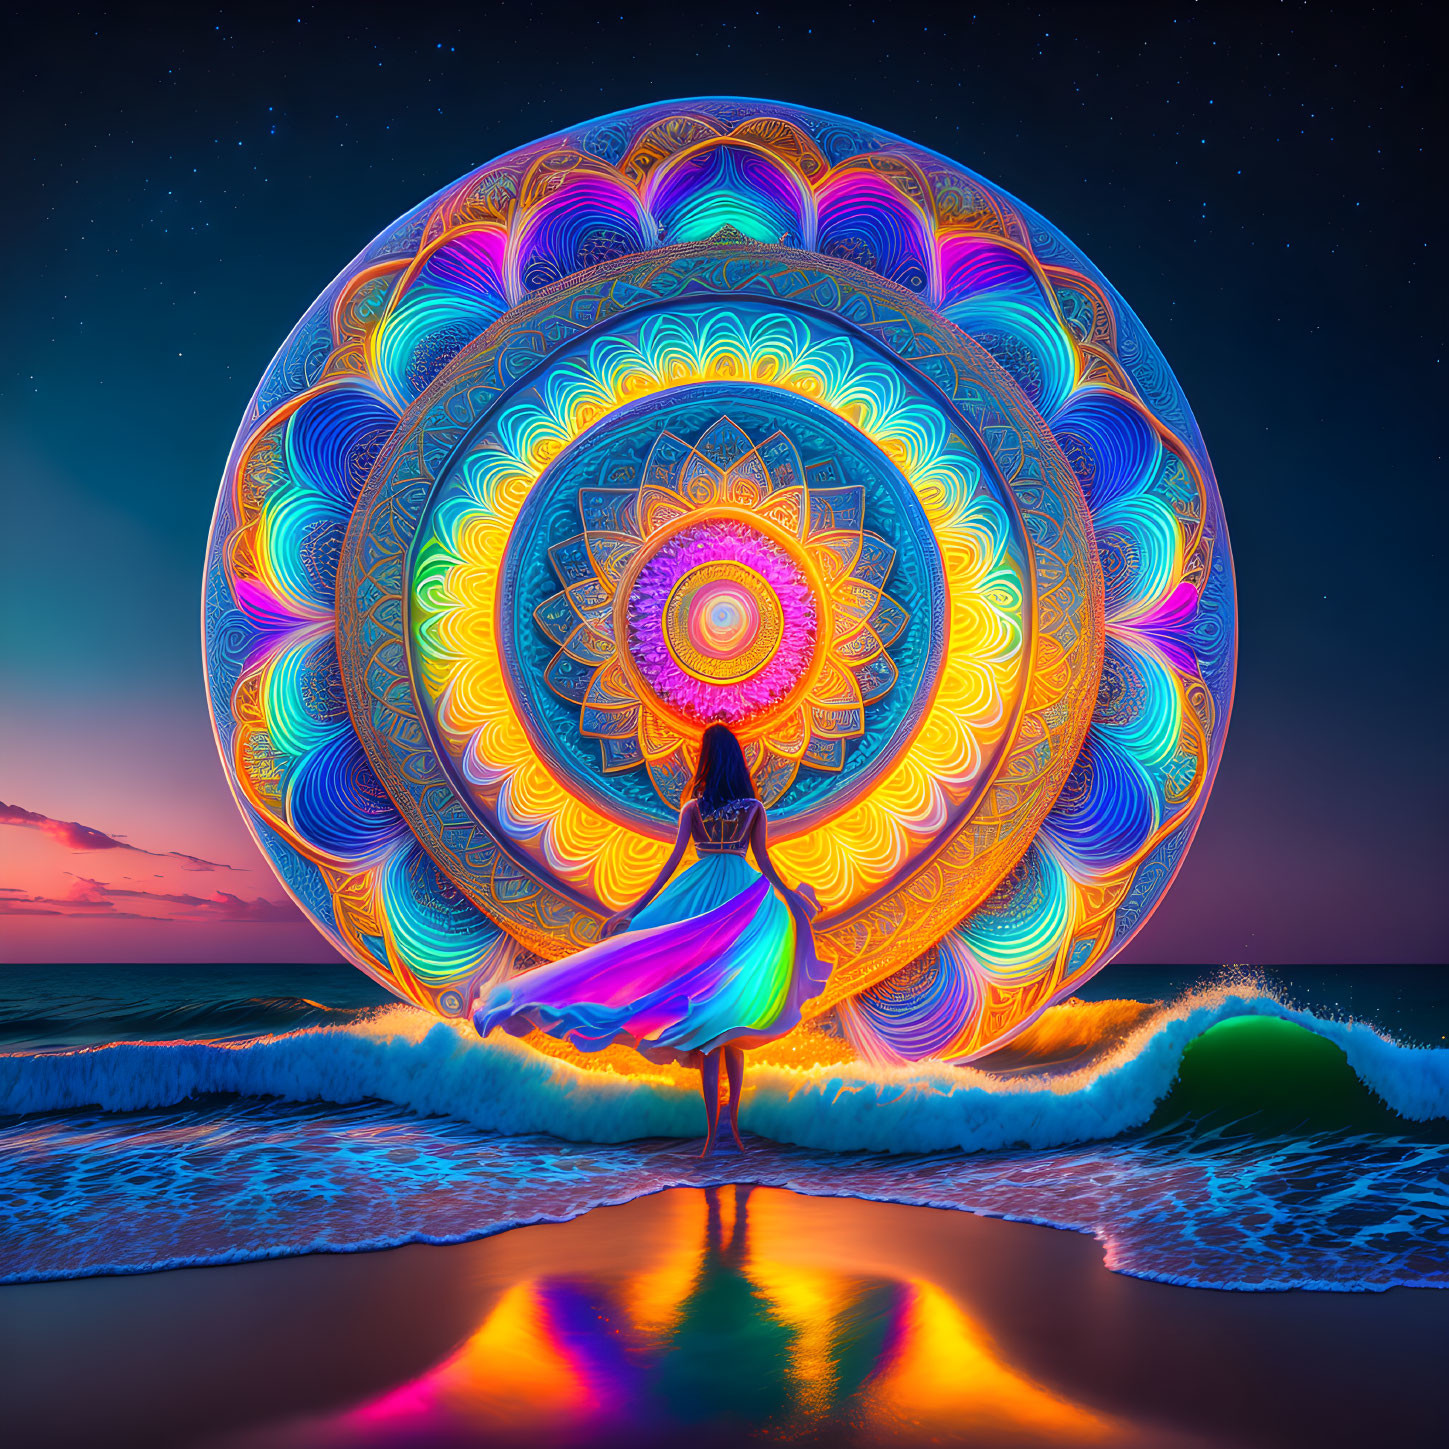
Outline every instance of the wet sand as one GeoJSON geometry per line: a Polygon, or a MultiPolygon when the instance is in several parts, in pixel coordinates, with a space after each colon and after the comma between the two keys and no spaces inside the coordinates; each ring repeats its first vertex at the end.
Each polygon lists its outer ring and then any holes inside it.
{"type": "Polygon", "coordinates": [[[0,1392],[7,1444],[299,1449],[602,1444],[716,1446],[758,1437],[800,1444],[1247,1446],[1434,1442],[1442,1426],[1441,1356],[1449,1335],[1449,1294],[1401,1289],[1383,1293],[1219,1293],[1132,1280],[1104,1269],[1101,1244],[1081,1235],[930,1209],[800,1196],[776,1189],[673,1190],[558,1225],[523,1228],[478,1242],[0,1288],[0,1392]]]}

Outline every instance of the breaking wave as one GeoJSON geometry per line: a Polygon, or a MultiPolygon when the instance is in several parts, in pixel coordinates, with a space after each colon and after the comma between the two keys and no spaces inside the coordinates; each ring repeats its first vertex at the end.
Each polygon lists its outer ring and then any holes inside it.
{"type": "MultiPolygon", "coordinates": [[[[997,1066],[955,1067],[932,1063],[883,1068],[858,1062],[819,1067],[752,1066],[741,1125],[774,1141],[833,1151],[927,1152],[1043,1148],[1110,1138],[1149,1123],[1158,1112],[1268,1114],[1274,1122],[1377,1126],[1449,1118],[1449,1050],[1402,1046],[1365,1023],[1325,1019],[1242,985],[1223,985],[1192,993],[1123,1027],[1126,1003],[1071,1004],[1048,1013],[1038,1031],[1040,1057],[1018,1052],[997,1066]]],[[[627,1075],[579,1068],[500,1035],[480,1043],[470,1030],[399,1005],[344,1025],[315,1027],[243,1042],[141,1042],[62,1052],[0,1055],[0,1114],[23,1114],[81,1108],[127,1111],[175,1106],[199,1095],[220,1093],[345,1104],[377,1099],[417,1113],[449,1116],[490,1132],[547,1134],[575,1142],[613,1143],[648,1137],[691,1137],[703,1130],[697,1091],[671,1074],[627,1075]]]]}
{"type": "Polygon", "coordinates": [[[1403,1046],[1367,1025],[1315,1016],[1241,981],[1191,993],[1162,1008],[1124,1000],[1057,1007],[1008,1049],[976,1068],[754,1065],[741,1121],[755,1136],[745,1157],[696,1158],[703,1109],[687,1074],[589,1071],[505,1037],[486,1041],[406,1007],[249,1041],[143,1042],[0,1057],[0,1282],[31,1281],[475,1238],[529,1223],[559,1221],[666,1188],[736,1182],[961,1210],[1092,1233],[1110,1269],[1162,1281],[1235,1289],[1449,1287],[1449,1051],[1403,1046]]]}

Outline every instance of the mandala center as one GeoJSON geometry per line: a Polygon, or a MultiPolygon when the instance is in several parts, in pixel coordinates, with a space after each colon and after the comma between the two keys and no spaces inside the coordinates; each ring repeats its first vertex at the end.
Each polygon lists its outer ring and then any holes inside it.
{"type": "Polygon", "coordinates": [[[777,649],[784,621],[778,601],[763,579],[745,567],[722,562],[694,569],[674,587],[665,607],[665,634],[673,658],[688,672],[701,679],[723,681],[743,679],[758,671],[777,649]]]}
{"type": "Polygon", "coordinates": [[[720,720],[734,724],[763,714],[792,692],[806,674],[813,656],[818,610],[808,581],[788,551],[760,531],[735,520],[707,515],[666,539],[644,562],[627,599],[629,657],[642,681],[665,708],[696,724],[720,720]]]}

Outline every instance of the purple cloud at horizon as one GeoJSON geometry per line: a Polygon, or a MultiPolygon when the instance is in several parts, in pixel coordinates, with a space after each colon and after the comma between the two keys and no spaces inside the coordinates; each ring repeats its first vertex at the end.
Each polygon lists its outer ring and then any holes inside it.
{"type": "Polygon", "coordinates": [[[13,887],[0,887],[0,916],[61,916],[101,918],[108,920],[143,920],[156,922],[211,921],[222,923],[295,924],[304,919],[290,901],[280,902],[261,897],[248,900],[229,892],[217,891],[209,896],[113,887],[89,877],[75,877],[75,883],[64,896],[33,895],[13,887]],[[150,914],[116,909],[116,900],[131,900],[181,909],[167,913],[150,914]]]}

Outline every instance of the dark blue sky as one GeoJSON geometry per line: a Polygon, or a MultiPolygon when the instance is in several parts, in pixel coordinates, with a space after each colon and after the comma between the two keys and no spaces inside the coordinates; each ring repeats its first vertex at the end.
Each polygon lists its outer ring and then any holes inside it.
{"type": "Polygon", "coordinates": [[[777,97],[855,116],[957,157],[1030,202],[1079,242],[1139,312],[1184,385],[1213,454],[1238,566],[1241,648],[1235,717],[1208,817],[1178,882],[1126,959],[1217,962],[1446,960],[1449,956],[1446,826],[1446,580],[1442,283],[1444,147],[1428,7],[1038,5],[1016,8],[838,4],[741,11],[667,5],[573,11],[538,5],[199,8],[186,13],[31,8],[15,23],[3,109],[10,174],[4,248],[12,283],[0,384],[0,477],[5,494],[0,799],[213,858],[253,860],[216,764],[201,692],[197,615],[202,550],[226,450],[257,376],[294,321],[346,260],[396,215],[473,165],[557,127],[655,98],[718,92],[777,97]]]}

